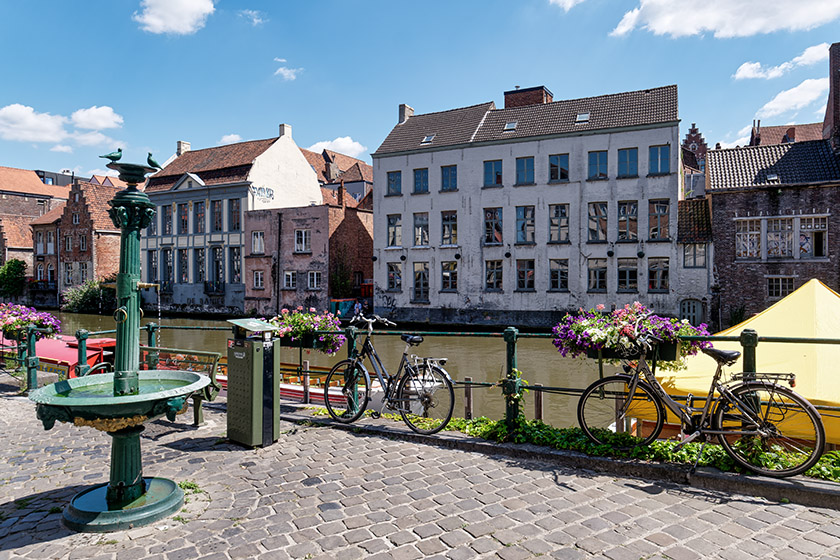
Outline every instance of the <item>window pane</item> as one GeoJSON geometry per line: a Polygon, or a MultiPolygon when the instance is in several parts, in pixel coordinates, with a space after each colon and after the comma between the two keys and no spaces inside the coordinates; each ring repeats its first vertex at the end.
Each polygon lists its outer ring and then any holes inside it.
{"type": "Polygon", "coordinates": [[[623,177],[632,177],[638,175],[638,148],[618,149],[618,176],[623,177]]]}
{"type": "Polygon", "coordinates": [[[638,240],[638,203],[635,201],[629,201],[627,202],[619,202],[618,207],[618,240],[623,241],[638,240]]]}
{"type": "Polygon", "coordinates": [[[594,151],[589,153],[589,168],[588,179],[603,179],[607,178],[607,151],[594,151]]]}
{"type": "Polygon", "coordinates": [[[535,261],[532,259],[516,260],[517,272],[517,290],[534,290],[534,265],[535,261]]]}
{"type": "Polygon", "coordinates": [[[388,247],[397,247],[401,246],[401,215],[387,215],[387,225],[388,247]]]}
{"type": "Polygon", "coordinates": [[[549,242],[565,242],[569,240],[569,229],[568,204],[549,205],[549,242]]]}
{"type": "Polygon", "coordinates": [[[534,158],[532,157],[516,158],[516,184],[534,184],[534,158]]]}
{"type": "Polygon", "coordinates": [[[441,275],[441,291],[457,291],[457,261],[445,261],[441,263],[442,270],[441,275]]]}
{"type": "Polygon", "coordinates": [[[502,186],[502,160],[484,161],[484,186],[502,186]]]}
{"type": "Polygon", "coordinates": [[[484,210],[485,218],[484,244],[499,244],[503,242],[502,229],[502,208],[487,208],[484,210]]]}
{"type": "Polygon", "coordinates": [[[568,291],[568,259],[550,259],[549,264],[549,290],[555,290],[568,291]]]}
{"type": "Polygon", "coordinates": [[[399,171],[387,172],[387,195],[397,195],[401,194],[401,172],[399,171]]]}
{"type": "Polygon", "coordinates": [[[516,207],[517,217],[517,234],[516,243],[534,243],[535,240],[534,215],[535,206],[520,206],[516,207]]]}
{"type": "Polygon", "coordinates": [[[450,166],[441,166],[441,191],[452,191],[457,190],[457,166],[454,165],[450,166]]]}
{"type": "Polygon", "coordinates": [[[414,170],[414,193],[427,193],[429,189],[428,188],[428,168],[418,169],[414,170]]]}
{"type": "Polygon", "coordinates": [[[569,181],[569,154],[560,154],[558,155],[549,155],[549,182],[562,181],[569,181]]]}
{"type": "Polygon", "coordinates": [[[441,245],[457,245],[457,211],[441,211],[442,232],[441,245]]]}
{"type": "Polygon", "coordinates": [[[649,239],[669,239],[669,216],[670,202],[667,200],[651,200],[649,203],[649,239]]]}
{"type": "Polygon", "coordinates": [[[427,246],[429,243],[429,232],[428,213],[414,213],[414,246],[427,246]]]}
{"type": "Polygon", "coordinates": [[[589,228],[588,241],[607,241],[607,202],[589,203],[589,228]]]}

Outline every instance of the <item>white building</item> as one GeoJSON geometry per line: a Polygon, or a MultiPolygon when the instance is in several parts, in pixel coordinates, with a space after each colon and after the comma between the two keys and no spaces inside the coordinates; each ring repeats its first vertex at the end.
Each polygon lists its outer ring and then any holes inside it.
{"type": "MultiPolygon", "coordinates": [[[[401,104],[398,123],[374,154],[374,248],[375,308],[382,313],[391,312],[403,320],[547,326],[568,310],[604,304],[607,309],[640,300],[662,314],[679,315],[681,300],[707,295],[683,294],[674,283],[676,267],[684,265],[683,250],[677,244],[677,214],[681,177],[676,85],[653,89],[558,102],[544,86],[505,92],[505,108],[496,110],[494,102],[417,116],[410,107],[401,104]]],[[[707,271],[694,268],[686,274],[706,279],[707,271]]]]}

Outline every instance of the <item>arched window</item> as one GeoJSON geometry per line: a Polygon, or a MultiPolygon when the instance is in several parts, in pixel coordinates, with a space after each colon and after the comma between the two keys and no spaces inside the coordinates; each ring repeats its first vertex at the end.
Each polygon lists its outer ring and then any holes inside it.
{"type": "Polygon", "coordinates": [[[36,276],[36,281],[40,281],[44,280],[44,268],[43,264],[39,264],[37,267],[36,276]]]}
{"type": "Polygon", "coordinates": [[[696,326],[703,322],[703,307],[701,301],[694,299],[685,299],[680,304],[680,319],[687,319],[692,325],[696,326]]]}
{"type": "Polygon", "coordinates": [[[55,270],[53,265],[49,264],[47,268],[47,281],[50,282],[54,282],[55,280],[55,270]]]}

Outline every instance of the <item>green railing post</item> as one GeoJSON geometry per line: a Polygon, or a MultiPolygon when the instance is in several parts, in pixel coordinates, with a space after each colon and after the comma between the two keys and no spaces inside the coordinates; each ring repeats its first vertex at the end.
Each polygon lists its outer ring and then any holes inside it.
{"type": "Polygon", "coordinates": [[[25,362],[27,385],[27,391],[31,391],[37,388],[37,373],[39,362],[36,351],[36,339],[38,331],[34,324],[29,324],[26,329],[27,346],[29,354],[25,362]]]}
{"type": "Polygon", "coordinates": [[[18,357],[18,362],[19,366],[18,370],[23,374],[25,367],[26,361],[28,354],[26,339],[21,330],[17,330],[14,335],[15,337],[18,357]]]}
{"type": "Polygon", "coordinates": [[[511,429],[515,426],[516,420],[520,413],[520,403],[522,386],[519,377],[515,372],[517,368],[517,361],[516,344],[518,336],[518,330],[514,327],[507,327],[504,332],[504,339],[506,343],[506,378],[503,383],[502,390],[506,398],[506,409],[505,418],[507,426],[511,429]]]}
{"type": "Polygon", "coordinates": [[[742,362],[745,381],[755,380],[755,376],[750,374],[754,374],[757,370],[756,353],[756,349],[758,342],[758,333],[751,329],[744,329],[741,333],[740,340],[743,350],[743,360],[742,362]]]}
{"type": "Polygon", "coordinates": [[[91,368],[90,367],[87,362],[87,340],[90,333],[84,329],[80,329],[75,334],[78,345],[77,349],[78,353],[76,372],[75,371],[77,377],[82,377],[86,375],[91,368]]]}
{"type": "MultiPolygon", "coordinates": [[[[158,324],[151,322],[146,325],[148,336],[148,346],[152,348],[157,348],[157,331],[161,328],[158,324]]],[[[146,361],[148,370],[157,370],[159,363],[159,353],[155,351],[148,351],[146,361]]]]}

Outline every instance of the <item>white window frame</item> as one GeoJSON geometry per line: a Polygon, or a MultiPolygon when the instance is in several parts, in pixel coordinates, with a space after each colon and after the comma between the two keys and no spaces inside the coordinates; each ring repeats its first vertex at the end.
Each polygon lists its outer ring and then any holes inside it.
{"type": "Polygon", "coordinates": [[[311,253],[311,229],[305,228],[307,229],[296,229],[294,232],[295,238],[294,253],[311,253]]]}
{"type": "Polygon", "coordinates": [[[289,290],[293,290],[297,289],[297,271],[284,271],[284,281],[283,288],[289,290]]]}
{"type": "Polygon", "coordinates": [[[254,289],[264,289],[264,270],[254,270],[253,279],[253,285],[254,289]]]}
{"type": "Polygon", "coordinates": [[[265,254],[264,231],[252,231],[252,248],[251,250],[252,254],[265,254]]]}
{"type": "Polygon", "coordinates": [[[322,275],[321,271],[308,271],[308,290],[320,290],[322,282],[322,275]]]}

